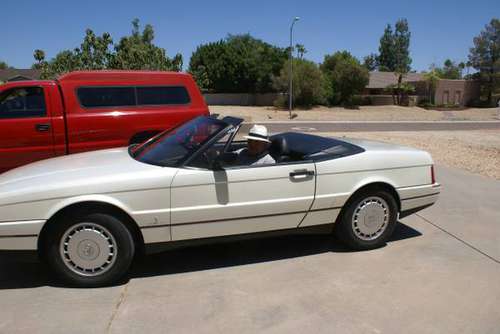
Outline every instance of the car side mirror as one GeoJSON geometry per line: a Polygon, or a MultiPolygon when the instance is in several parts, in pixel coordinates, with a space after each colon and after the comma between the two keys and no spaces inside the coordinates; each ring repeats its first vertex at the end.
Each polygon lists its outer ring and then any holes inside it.
{"type": "Polygon", "coordinates": [[[218,171],[224,170],[223,166],[219,157],[217,157],[211,161],[210,168],[211,170],[218,171]]]}

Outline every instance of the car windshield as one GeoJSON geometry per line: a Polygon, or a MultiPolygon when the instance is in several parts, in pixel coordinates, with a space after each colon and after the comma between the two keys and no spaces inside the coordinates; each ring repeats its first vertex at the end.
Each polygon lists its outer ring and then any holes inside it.
{"type": "Polygon", "coordinates": [[[178,165],[196,151],[204,144],[214,137],[229,125],[225,122],[209,117],[201,116],[192,120],[173,129],[163,132],[150,140],[138,146],[131,147],[130,152],[131,156],[137,160],[146,163],[160,166],[173,167],[178,165]]]}

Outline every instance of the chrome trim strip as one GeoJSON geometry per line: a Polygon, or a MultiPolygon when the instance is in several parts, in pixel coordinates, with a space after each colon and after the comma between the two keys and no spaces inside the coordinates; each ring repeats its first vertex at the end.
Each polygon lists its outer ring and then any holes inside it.
{"type": "Polygon", "coordinates": [[[38,234],[33,234],[31,235],[4,235],[0,236],[0,239],[11,238],[17,238],[34,237],[38,237],[38,234]]]}
{"type": "Polygon", "coordinates": [[[415,199],[428,197],[433,196],[440,194],[440,192],[437,192],[433,193],[425,195],[417,196],[401,199],[401,201],[410,200],[415,199]]]}
{"type": "Polygon", "coordinates": [[[226,221],[237,220],[260,218],[288,215],[297,214],[306,214],[310,212],[324,211],[329,210],[340,209],[343,207],[334,207],[332,208],[328,208],[316,209],[308,211],[301,211],[289,212],[273,214],[262,215],[252,216],[240,217],[220,219],[215,220],[197,221],[183,223],[165,224],[157,225],[143,226],[139,228],[141,229],[158,228],[170,226],[190,225],[194,224],[213,223],[226,221]]]}

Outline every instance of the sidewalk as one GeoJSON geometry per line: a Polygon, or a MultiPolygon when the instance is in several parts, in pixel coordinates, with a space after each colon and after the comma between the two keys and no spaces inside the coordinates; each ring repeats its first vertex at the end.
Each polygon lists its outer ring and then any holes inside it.
{"type": "MultiPolygon", "coordinates": [[[[375,121],[498,121],[498,108],[483,108],[485,109],[472,108],[454,111],[449,110],[445,111],[428,110],[417,107],[385,106],[361,106],[359,110],[354,110],[337,107],[328,108],[326,107],[318,107],[308,110],[292,110],[295,115],[294,121],[375,121]]],[[[219,114],[225,116],[231,116],[244,118],[246,122],[279,121],[289,121],[289,112],[286,110],[278,110],[273,107],[228,106],[209,106],[210,112],[219,114]]]]}

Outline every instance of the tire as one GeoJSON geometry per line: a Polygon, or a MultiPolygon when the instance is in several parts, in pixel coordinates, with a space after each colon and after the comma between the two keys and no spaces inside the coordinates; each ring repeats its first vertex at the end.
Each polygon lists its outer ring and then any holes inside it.
{"type": "Polygon", "coordinates": [[[58,277],[73,286],[80,287],[99,287],[117,283],[127,272],[135,255],[135,245],[132,235],[125,225],[118,219],[108,214],[93,213],[85,215],[79,215],[75,217],[67,216],[56,222],[47,238],[44,246],[46,258],[49,266],[58,277]]]}
{"type": "Polygon", "coordinates": [[[372,189],[360,192],[348,201],[338,222],[335,231],[337,237],[343,241],[346,245],[355,250],[365,250],[377,248],[383,246],[394,231],[397,221],[397,217],[398,207],[395,199],[391,194],[383,190],[372,189]]]}

